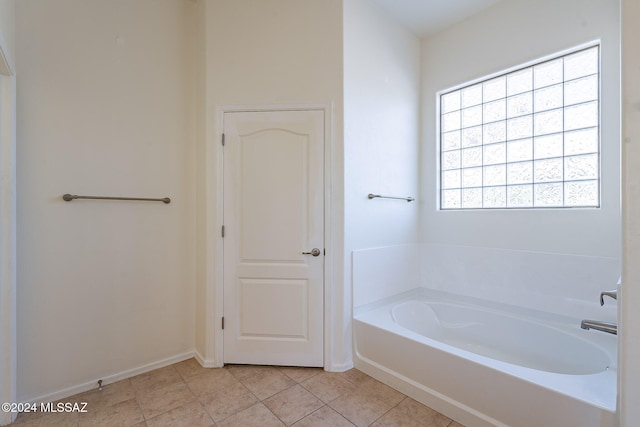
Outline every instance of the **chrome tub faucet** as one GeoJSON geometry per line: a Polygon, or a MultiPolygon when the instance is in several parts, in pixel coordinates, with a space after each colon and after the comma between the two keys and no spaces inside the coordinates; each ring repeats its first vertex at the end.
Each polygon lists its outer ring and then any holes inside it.
{"type": "Polygon", "coordinates": [[[605,291],[601,292],[600,297],[600,303],[602,307],[604,304],[604,297],[607,296],[617,300],[617,289],[613,289],[615,290],[605,291]]]}
{"type": "MultiPolygon", "coordinates": [[[[582,320],[581,324],[581,328],[587,330],[592,329],[608,333],[617,335],[617,324],[609,322],[598,321],[592,320],[582,320]]],[[[602,307],[604,304],[604,297],[607,296],[617,300],[617,289],[601,292],[600,297],[600,303],[602,307]]]]}
{"type": "Polygon", "coordinates": [[[617,335],[617,325],[614,323],[598,321],[590,320],[582,320],[581,324],[581,328],[587,330],[592,329],[617,335]]]}

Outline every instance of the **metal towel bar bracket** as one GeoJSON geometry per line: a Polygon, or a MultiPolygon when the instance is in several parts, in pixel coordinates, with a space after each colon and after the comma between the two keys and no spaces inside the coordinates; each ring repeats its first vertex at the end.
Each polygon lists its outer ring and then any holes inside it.
{"type": "Polygon", "coordinates": [[[83,196],[67,194],[62,195],[63,200],[68,202],[77,199],[86,199],[109,200],[118,200],[141,201],[159,201],[168,204],[171,202],[171,199],[167,197],[165,198],[142,198],[120,197],[114,197],[92,196],[83,196]]]}
{"type": "Polygon", "coordinates": [[[380,198],[393,199],[404,200],[408,202],[411,202],[415,200],[413,197],[403,197],[387,196],[375,194],[368,194],[368,199],[380,198]]]}

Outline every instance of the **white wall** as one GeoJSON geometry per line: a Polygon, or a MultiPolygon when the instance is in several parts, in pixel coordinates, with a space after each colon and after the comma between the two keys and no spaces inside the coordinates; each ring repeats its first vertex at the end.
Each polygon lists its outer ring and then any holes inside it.
{"type": "MultiPolygon", "coordinates": [[[[420,203],[418,191],[419,187],[420,149],[420,43],[417,37],[382,13],[375,5],[365,0],[345,0],[344,5],[344,78],[345,127],[345,299],[351,301],[350,288],[352,281],[352,252],[364,249],[405,244],[419,241],[420,203]],[[368,193],[417,198],[416,202],[382,199],[367,199],[368,193]]],[[[374,290],[366,287],[354,290],[357,305],[369,302],[374,290]]]]}
{"type": "MultiPolygon", "coordinates": [[[[205,20],[199,24],[204,43],[200,48],[204,56],[200,71],[200,90],[206,97],[199,99],[199,118],[202,131],[198,138],[198,226],[201,231],[198,236],[197,290],[199,297],[197,308],[198,319],[205,319],[204,325],[199,322],[196,334],[197,351],[207,365],[216,366],[222,363],[220,320],[222,313],[222,241],[220,235],[222,220],[222,193],[221,180],[222,150],[220,144],[222,129],[221,113],[225,107],[242,105],[246,106],[293,105],[313,104],[328,107],[327,119],[334,125],[329,131],[333,152],[331,178],[331,217],[333,246],[328,249],[326,260],[330,260],[333,270],[325,280],[331,299],[327,304],[336,314],[329,320],[337,326],[329,326],[326,332],[331,339],[334,335],[342,337],[342,325],[345,321],[342,297],[342,172],[343,168],[342,119],[342,0],[200,0],[198,3],[205,20]]],[[[345,363],[344,343],[340,340],[331,351],[324,366],[339,366],[345,363]]]]}
{"type": "Polygon", "coordinates": [[[638,308],[640,304],[640,240],[640,85],[638,78],[640,71],[640,57],[636,43],[640,38],[640,30],[637,24],[640,17],[640,4],[635,0],[622,0],[622,67],[623,75],[622,86],[623,102],[622,106],[623,136],[623,213],[624,220],[623,239],[623,284],[619,301],[621,305],[620,361],[619,390],[620,426],[625,427],[637,426],[640,416],[640,362],[640,312],[638,308]]]}
{"type": "Polygon", "coordinates": [[[422,283],[424,252],[423,244],[405,244],[357,250],[353,250],[351,267],[352,271],[353,300],[354,314],[364,306],[395,296],[419,287],[422,283]]]}
{"type": "Polygon", "coordinates": [[[576,320],[576,325],[585,318],[616,322],[617,305],[615,300],[606,297],[604,306],[600,306],[599,295],[602,290],[615,289],[620,275],[620,262],[619,258],[482,247],[439,244],[424,244],[419,264],[422,268],[422,287],[480,299],[572,317],[576,320]]]}
{"type": "Polygon", "coordinates": [[[419,158],[420,64],[419,39],[382,13],[375,5],[365,0],[346,0],[344,6],[344,89],[345,111],[345,167],[346,253],[356,249],[419,241],[417,231],[419,203],[366,198],[369,193],[417,198],[419,158]]]}
{"type": "Polygon", "coordinates": [[[621,258],[619,104],[619,25],[618,2],[610,0],[567,0],[560,2],[552,0],[531,1],[525,0],[512,0],[500,3],[446,30],[424,40],[422,45],[423,63],[422,73],[423,131],[422,176],[424,207],[422,238],[427,242],[542,251],[621,258]],[[602,39],[601,98],[601,115],[602,205],[601,209],[480,211],[438,211],[436,183],[437,176],[436,105],[436,93],[441,90],[597,39],[602,39]]]}
{"type": "Polygon", "coordinates": [[[192,36],[194,3],[181,0],[56,0],[25,0],[16,3],[16,41],[18,85],[18,395],[21,402],[67,390],[75,393],[78,387],[104,377],[192,352],[194,345],[195,260],[195,164],[193,110],[194,53],[192,36]],[[171,197],[172,203],[97,201],[62,201],[62,194],[171,197]]]}

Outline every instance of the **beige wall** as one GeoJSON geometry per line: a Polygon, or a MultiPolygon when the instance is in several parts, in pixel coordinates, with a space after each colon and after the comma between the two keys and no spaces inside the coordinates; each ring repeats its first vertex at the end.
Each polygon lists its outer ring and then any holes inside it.
{"type": "MultiPolygon", "coordinates": [[[[16,342],[17,338],[16,323],[16,190],[16,179],[15,163],[16,155],[15,130],[15,90],[14,61],[14,16],[15,0],[0,0],[0,50],[2,54],[0,61],[0,402],[17,402],[16,389],[16,371],[17,361],[16,342]]],[[[17,414],[6,412],[0,412],[0,426],[10,423],[17,414]]]]}
{"type": "MultiPolygon", "coordinates": [[[[342,1],[213,1],[151,0],[137,1],[63,0],[56,2],[29,0],[17,5],[17,43],[19,78],[19,234],[18,353],[18,392],[21,399],[62,396],[94,385],[97,378],[125,376],[161,363],[190,355],[194,348],[202,361],[210,365],[222,362],[215,359],[218,326],[215,293],[221,290],[217,266],[221,259],[218,222],[217,144],[220,131],[219,108],[224,105],[314,104],[327,106],[332,123],[331,140],[335,148],[333,190],[336,241],[336,269],[341,275],[342,101],[342,1]],[[80,194],[172,197],[172,204],[78,201],[62,202],[62,193],[80,194]]],[[[337,349],[338,358],[349,361],[347,348],[337,349]]]]}
{"type": "MultiPolygon", "coordinates": [[[[20,0],[17,4],[16,46],[19,83],[19,186],[18,399],[25,400],[91,384],[100,377],[120,373],[197,350],[203,361],[218,364],[220,300],[214,298],[220,287],[220,191],[216,169],[219,164],[220,107],[228,105],[333,104],[332,194],[335,253],[333,275],[327,279],[332,287],[329,338],[335,342],[330,359],[335,368],[350,364],[350,301],[349,272],[350,253],[342,251],[347,239],[352,248],[408,242],[414,223],[397,224],[396,211],[388,214],[404,238],[371,234],[357,222],[370,213],[371,204],[354,202],[377,174],[361,156],[372,154],[358,132],[368,124],[359,107],[380,115],[395,105],[411,116],[413,76],[404,83],[403,94],[385,93],[385,84],[395,82],[406,72],[415,73],[413,38],[360,0],[345,2],[345,23],[360,24],[344,35],[353,58],[343,60],[343,2],[339,0],[136,0],[20,0]],[[60,196],[65,193],[172,197],[171,205],[86,201],[62,202],[60,196]],[[397,104],[368,105],[356,92],[371,90],[380,96],[397,95],[397,104]],[[366,50],[367,37],[394,41],[377,49],[366,50]],[[343,130],[343,84],[346,114],[361,120],[343,130]],[[344,132],[356,141],[345,154],[344,132]],[[356,234],[344,235],[344,205],[348,208],[346,225],[356,234]],[[401,54],[401,68],[394,69],[395,53],[401,54]],[[356,56],[372,63],[370,69],[355,61],[356,56]],[[370,83],[358,79],[365,72],[370,83]],[[345,172],[345,162],[355,169],[345,172]]],[[[504,68],[596,34],[574,30],[556,46],[552,32],[546,45],[502,58],[504,68]]],[[[626,372],[632,380],[623,382],[626,427],[638,418],[633,405],[637,373],[629,362],[626,372]]],[[[627,206],[626,277],[631,288],[634,278],[633,204],[627,206]]],[[[13,39],[5,13],[14,3],[0,0],[0,23],[6,42],[13,39]]],[[[628,329],[622,355],[635,361],[634,331],[628,329]]],[[[632,322],[635,287],[625,293],[626,321],[632,322]]],[[[431,207],[426,205],[423,240],[432,241],[431,207]]],[[[403,156],[412,156],[413,134],[403,136],[403,156]]],[[[627,200],[633,200],[633,167],[627,167],[627,200]]],[[[442,56],[430,57],[427,51],[423,69],[432,70],[442,56]]],[[[374,142],[376,161],[385,156],[383,141],[374,142]]],[[[590,12],[574,26],[590,29],[590,12]]],[[[384,212],[374,212],[376,228],[384,226],[384,212]]],[[[407,192],[416,184],[410,173],[404,170],[407,192]]],[[[427,117],[435,101],[429,93],[424,99],[427,117]]],[[[462,76],[451,75],[439,86],[457,83],[462,76]]],[[[395,126],[371,122],[391,134],[395,126]]],[[[432,142],[433,134],[426,125],[423,140],[432,142]]],[[[627,165],[633,164],[633,149],[627,149],[627,165]]],[[[628,41],[638,38],[629,24],[628,41]]],[[[610,252],[615,243],[608,242],[602,250],[610,252]]],[[[626,68],[631,76],[636,65],[629,63],[626,68]]],[[[433,196],[427,192],[422,194],[425,204],[433,196]]],[[[592,9],[604,2],[588,1],[592,9]]],[[[423,169],[432,170],[427,156],[423,169]]],[[[432,185],[430,178],[424,178],[422,186],[432,185]]],[[[402,156],[392,166],[404,163],[402,156]]]]}
{"type": "MultiPolygon", "coordinates": [[[[220,228],[222,224],[221,209],[221,159],[220,136],[222,132],[221,110],[225,106],[237,105],[254,106],[315,104],[328,106],[333,126],[331,140],[334,147],[332,199],[335,203],[334,218],[336,241],[335,251],[330,256],[337,260],[334,264],[340,272],[341,237],[342,151],[342,0],[199,0],[199,6],[203,11],[206,21],[199,23],[204,43],[201,47],[204,58],[200,87],[205,96],[199,100],[199,119],[202,126],[198,141],[198,227],[202,232],[198,234],[197,307],[198,324],[196,334],[196,349],[208,365],[221,365],[220,319],[222,315],[221,248],[220,228]]],[[[343,351],[338,349],[336,358],[344,358],[343,351]]],[[[329,284],[335,283],[334,277],[328,277],[329,284]]]]}
{"type": "Polygon", "coordinates": [[[193,17],[196,3],[182,0],[27,0],[16,2],[16,40],[18,87],[18,396],[21,402],[56,393],[69,394],[102,378],[189,353],[194,348],[195,248],[194,76],[193,17]],[[147,197],[171,197],[172,203],[96,201],[62,202],[63,193],[147,197]]]}
{"type": "Polygon", "coordinates": [[[617,304],[621,305],[620,328],[620,376],[619,387],[620,427],[630,427],[638,425],[640,418],[640,362],[640,291],[640,206],[640,83],[637,78],[640,73],[640,59],[637,42],[640,38],[640,30],[637,23],[640,18],[640,4],[635,0],[622,0],[622,77],[623,170],[623,287],[617,304]]]}
{"type": "Polygon", "coordinates": [[[209,106],[235,104],[255,104],[339,102],[341,98],[342,64],[342,24],[341,1],[337,0],[239,0],[208,0],[207,5],[207,84],[209,106]]]}
{"type": "Polygon", "coordinates": [[[4,40],[5,43],[3,47],[6,51],[7,55],[12,63],[15,59],[15,0],[0,0],[0,34],[4,40]]]}

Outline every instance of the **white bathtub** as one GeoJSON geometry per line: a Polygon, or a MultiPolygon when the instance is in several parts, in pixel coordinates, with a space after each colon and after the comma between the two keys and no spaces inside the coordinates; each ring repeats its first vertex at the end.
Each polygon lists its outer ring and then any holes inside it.
{"type": "Polygon", "coordinates": [[[418,290],[357,311],[354,320],[356,367],[467,426],[551,427],[555,426],[610,427],[615,426],[616,392],[616,339],[614,335],[580,329],[580,319],[574,319],[423,290],[418,290]]]}

